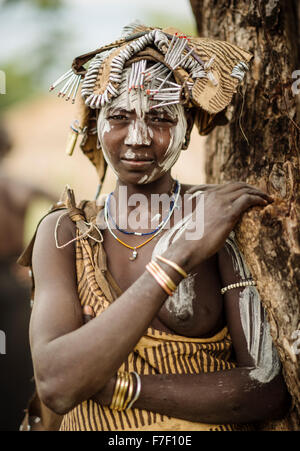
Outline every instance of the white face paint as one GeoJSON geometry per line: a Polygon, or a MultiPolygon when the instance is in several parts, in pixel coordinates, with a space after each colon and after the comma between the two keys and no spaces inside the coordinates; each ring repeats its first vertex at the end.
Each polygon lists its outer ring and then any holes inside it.
{"type": "MultiPolygon", "coordinates": [[[[172,314],[181,319],[182,318],[192,317],[194,313],[193,308],[193,303],[196,298],[195,283],[196,274],[192,274],[180,282],[172,296],[167,298],[165,305],[166,309],[172,314]]],[[[191,213],[180,220],[169,230],[161,236],[154,248],[152,255],[153,260],[156,255],[162,255],[170,246],[173,243],[184,233],[189,226],[189,222],[193,214],[191,213]]]]}
{"type": "Polygon", "coordinates": [[[146,181],[149,179],[148,175],[144,175],[138,182],[138,184],[142,184],[147,182],[146,181]]]}
{"type": "MultiPolygon", "coordinates": [[[[136,145],[150,146],[152,141],[150,132],[151,128],[147,126],[147,125],[143,117],[137,116],[136,120],[132,120],[128,128],[128,134],[124,142],[127,145],[138,146],[136,145]]],[[[153,137],[153,132],[152,135],[153,137]]]]}
{"type": "MultiPolygon", "coordinates": [[[[105,159],[112,168],[117,176],[119,176],[114,169],[104,142],[104,137],[105,133],[111,131],[113,128],[106,119],[108,115],[121,110],[132,111],[136,111],[136,118],[131,121],[128,128],[128,132],[124,142],[128,146],[135,146],[139,145],[146,146],[150,146],[154,135],[153,129],[145,122],[145,116],[149,111],[154,102],[150,100],[146,92],[139,89],[128,90],[128,85],[127,81],[130,67],[123,72],[122,78],[122,82],[119,89],[120,95],[100,110],[97,127],[99,139],[105,159]]],[[[166,112],[172,119],[177,121],[176,125],[170,129],[170,141],[163,160],[159,164],[159,168],[155,167],[150,175],[143,175],[138,182],[140,184],[148,183],[154,180],[159,172],[166,173],[176,162],[180,154],[185,139],[187,124],[184,109],[181,105],[176,104],[165,107],[161,109],[162,113],[166,112]]],[[[134,148],[129,148],[126,153],[126,158],[130,158],[135,159],[134,148]]],[[[151,84],[151,89],[157,89],[161,82],[157,80],[153,80],[151,84]]]]}
{"type": "Polygon", "coordinates": [[[171,129],[171,133],[170,142],[163,161],[160,164],[165,173],[175,164],[178,159],[182,149],[185,139],[186,132],[187,128],[187,123],[183,107],[180,105],[174,105],[177,115],[177,119],[178,121],[176,125],[171,129]]]}
{"type": "MultiPolygon", "coordinates": [[[[259,294],[257,290],[254,286],[250,286],[244,288],[240,294],[239,301],[240,312],[242,325],[246,340],[249,352],[254,361],[255,367],[250,373],[251,378],[262,383],[266,383],[272,380],[279,373],[281,365],[277,351],[273,343],[270,331],[270,326],[268,322],[266,313],[262,306],[259,294]]],[[[232,232],[226,242],[231,248],[227,250],[231,256],[236,274],[243,280],[251,277],[251,274],[247,266],[244,258],[239,250],[234,238],[234,232],[232,232]]]]}
{"type": "Polygon", "coordinates": [[[113,126],[110,125],[109,121],[105,118],[104,113],[105,108],[102,108],[99,115],[97,125],[97,129],[98,139],[100,143],[102,149],[103,155],[107,163],[111,168],[116,176],[118,178],[118,174],[113,165],[108,152],[106,150],[103,140],[104,134],[113,130],[113,126]]]}

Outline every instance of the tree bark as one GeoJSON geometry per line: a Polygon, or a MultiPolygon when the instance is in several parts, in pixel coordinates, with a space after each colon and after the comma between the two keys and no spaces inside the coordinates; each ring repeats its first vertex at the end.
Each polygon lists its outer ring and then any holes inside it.
{"type": "Polygon", "coordinates": [[[197,24],[199,35],[228,41],[250,51],[254,56],[240,92],[236,94],[226,113],[229,123],[224,127],[219,127],[208,137],[206,145],[206,174],[208,183],[221,183],[240,180],[257,186],[265,190],[275,198],[274,203],[264,208],[253,208],[243,216],[236,230],[239,243],[255,280],[264,306],[268,313],[272,336],[282,361],[284,378],[293,400],[291,412],[281,421],[260,425],[259,428],[267,430],[300,430],[300,368],[295,338],[296,331],[300,331],[300,301],[299,297],[300,279],[300,197],[299,106],[300,94],[293,95],[292,85],[295,81],[292,77],[293,72],[300,69],[300,39],[298,31],[299,9],[298,0],[190,0],[197,24]]]}

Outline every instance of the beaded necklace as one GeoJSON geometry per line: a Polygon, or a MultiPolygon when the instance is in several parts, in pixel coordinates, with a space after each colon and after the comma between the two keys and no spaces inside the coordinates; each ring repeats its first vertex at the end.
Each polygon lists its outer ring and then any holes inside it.
{"type": "Polygon", "coordinates": [[[179,182],[177,182],[178,186],[176,196],[172,206],[166,219],[159,225],[159,229],[153,232],[156,232],[149,238],[138,246],[131,246],[118,238],[112,230],[109,223],[108,212],[108,207],[109,195],[105,201],[104,210],[104,216],[107,227],[111,235],[121,244],[129,249],[133,250],[132,255],[129,259],[130,261],[134,261],[138,255],[137,249],[138,249],[145,245],[157,236],[163,229],[171,217],[177,205],[178,200],[180,194],[181,186],[179,182]]]}
{"type": "Polygon", "coordinates": [[[110,193],[107,200],[107,210],[108,218],[116,229],[121,232],[128,235],[143,236],[151,235],[156,233],[160,228],[164,226],[167,220],[168,220],[169,214],[173,207],[179,187],[179,182],[176,180],[174,183],[174,187],[172,190],[172,195],[171,199],[169,212],[167,217],[159,223],[159,224],[153,231],[149,232],[130,232],[123,229],[118,226],[114,220],[110,212],[110,201],[111,197],[113,194],[113,192],[110,193]]]}

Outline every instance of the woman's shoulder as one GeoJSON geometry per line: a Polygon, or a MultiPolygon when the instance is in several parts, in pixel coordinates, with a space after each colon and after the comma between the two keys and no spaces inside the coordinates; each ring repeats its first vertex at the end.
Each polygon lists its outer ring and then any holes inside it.
{"type": "Polygon", "coordinates": [[[70,217],[68,213],[68,209],[64,207],[60,208],[49,211],[46,215],[42,217],[37,227],[36,232],[40,233],[45,232],[53,232],[59,228],[60,233],[69,234],[74,234],[76,228],[75,224],[70,217]]]}
{"type": "Polygon", "coordinates": [[[40,274],[43,272],[38,267],[44,268],[43,273],[43,277],[46,276],[44,260],[47,259],[49,267],[49,270],[57,265],[64,266],[64,268],[73,268],[73,264],[75,252],[76,228],[75,224],[68,215],[68,210],[62,207],[61,209],[50,212],[42,218],[36,230],[36,232],[27,250],[27,259],[29,260],[26,266],[31,266],[36,274],[40,274]]]}
{"type": "Polygon", "coordinates": [[[32,266],[33,249],[40,249],[46,252],[58,246],[56,246],[58,240],[57,237],[59,234],[59,240],[64,243],[74,239],[76,236],[76,229],[75,225],[68,215],[68,212],[66,208],[61,208],[57,209],[54,209],[50,211],[40,219],[33,236],[31,240],[18,259],[18,263],[23,266],[32,266]]]}

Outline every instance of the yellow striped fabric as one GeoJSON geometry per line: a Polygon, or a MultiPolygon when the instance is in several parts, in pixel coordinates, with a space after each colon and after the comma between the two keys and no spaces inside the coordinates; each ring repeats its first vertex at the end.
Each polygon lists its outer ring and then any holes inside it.
{"type": "MultiPolygon", "coordinates": [[[[226,327],[212,338],[203,339],[191,338],[170,334],[151,328],[147,330],[146,334],[142,337],[121,367],[119,371],[135,371],[142,375],[153,374],[198,374],[202,372],[213,372],[232,368],[236,365],[230,359],[232,348],[231,340],[226,327]]],[[[61,425],[60,431],[115,431],[138,430],[183,430],[187,431],[198,430],[215,430],[219,431],[248,429],[249,427],[229,424],[225,425],[202,424],[169,417],[156,413],[138,409],[133,409],[123,412],[119,412],[98,404],[91,400],[87,400],[65,415],[61,425]]],[[[92,250],[87,240],[81,239],[76,242],[76,265],[79,297],[82,306],[89,305],[93,307],[96,315],[100,315],[110,304],[96,280],[95,273],[95,249],[99,244],[95,244],[92,250]]]]}

